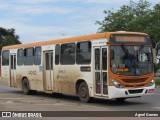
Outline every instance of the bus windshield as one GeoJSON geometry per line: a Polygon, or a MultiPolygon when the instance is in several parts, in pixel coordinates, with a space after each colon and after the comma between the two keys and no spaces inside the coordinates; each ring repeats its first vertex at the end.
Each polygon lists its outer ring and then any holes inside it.
{"type": "Polygon", "coordinates": [[[150,46],[146,46],[142,45],[135,46],[120,44],[122,45],[117,45],[111,46],[111,67],[110,65],[112,72],[113,72],[117,74],[128,75],[132,76],[143,75],[151,73],[153,71],[152,54],[151,50],[152,50],[150,46]]]}

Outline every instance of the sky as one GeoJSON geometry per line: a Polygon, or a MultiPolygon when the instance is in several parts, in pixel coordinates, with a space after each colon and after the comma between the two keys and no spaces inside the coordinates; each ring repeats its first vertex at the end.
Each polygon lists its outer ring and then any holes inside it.
{"type": "MultiPolygon", "coordinates": [[[[0,27],[3,27],[9,29],[9,28],[13,28],[16,30],[16,34],[20,36],[19,40],[23,43],[27,43],[46,40],[50,40],[59,38],[76,36],[80,36],[84,35],[93,34],[97,32],[100,26],[95,24],[96,21],[102,21],[105,15],[103,13],[104,10],[113,10],[111,9],[117,10],[121,7],[120,6],[129,4],[129,0],[0,0],[0,27]]],[[[160,3],[159,0],[147,0],[153,5],[160,3]]],[[[134,0],[136,2],[140,0],[134,0]]]]}

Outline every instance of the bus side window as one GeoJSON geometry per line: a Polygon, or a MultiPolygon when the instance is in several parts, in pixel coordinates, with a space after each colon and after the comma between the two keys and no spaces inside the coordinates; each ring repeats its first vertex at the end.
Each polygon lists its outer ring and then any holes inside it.
{"type": "Polygon", "coordinates": [[[23,65],[24,63],[24,53],[23,49],[18,49],[17,60],[17,65],[23,65]]]}
{"type": "Polygon", "coordinates": [[[41,47],[35,47],[35,51],[34,62],[35,65],[40,65],[41,63],[41,47]]]}
{"type": "Polygon", "coordinates": [[[76,63],[79,64],[90,64],[91,62],[91,42],[90,41],[88,42],[81,42],[77,43],[77,50],[76,53],[77,51],[76,58],[76,63]]]}
{"type": "Polygon", "coordinates": [[[34,48],[28,48],[24,49],[24,65],[33,65],[34,63],[34,48]]]}
{"type": "Polygon", "coordinates": [[[55,49],[55,64],[58,65],[59,63],[60,51],[60,45],[58,44],[56,44],[55,49]]]}
{"type": "Polygon", "coordinates": [[[9,64],[9,52],[10,51],[6,50],[2,52],[2,66],[8,66],[9,64]]]}
{"type": "Polygon", "coordinates": [[[63,65],[70,65],[75,64],[75,45],[76,47],[75,43],[68,43],[70,44],[65,44],[61,45],[61,50],[60,63],[63,65]]]}

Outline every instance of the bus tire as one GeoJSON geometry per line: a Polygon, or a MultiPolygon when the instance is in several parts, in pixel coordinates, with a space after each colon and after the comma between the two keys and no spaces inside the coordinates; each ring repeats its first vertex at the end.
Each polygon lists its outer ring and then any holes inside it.
{"type": "Polygon", "coordinates": [[[25,95],[32,95],[37,93],[37,91],[35,90],[30,90],[29,83],[27,78],[24,78],[22,82],[22,90],[25,95]]]}
{"type": "Polygon", "coordinates": [[[90,99],[88,87],[86,83],[87,82],[83,82],[79,85],[78,94],[80,101],[85,103],[90,102],[91,98],[90,99]]]}
{"type": "Polygon", "coordinates": [[[30,90],[30,94],[33,95],[37,94],[37,91],[35,90],[30,90]]]}
{"type": "Polygon", "coordinates": [[[117,97],[116,102],[121,103],[122,103],[127,99],[125,98],[118,98],[117,97]]]}

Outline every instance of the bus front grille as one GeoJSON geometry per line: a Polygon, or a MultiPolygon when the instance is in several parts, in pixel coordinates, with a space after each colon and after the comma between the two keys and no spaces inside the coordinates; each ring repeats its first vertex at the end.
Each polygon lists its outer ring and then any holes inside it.
{"type": "Polygon", "coordinates": [[[132,88],[144,87],[146,85],[144,84],[140,84],[136,85],[134,84],[132,85],[125,85],[125,87],[129,88],[134,87],[132,88]]]}
{"type": "Polygon", "coordinates": [[[143,91],[143,89],[138,89],[136,90],[128,90],[129,93],[132,94],[142,93],[143,91]]]}
{"type": "Polygon", "coordinates": [[[137,79],[122,79],[123,82],[128,83],[139,83],[146,82],[148,78],[139,78],[137,79]]]}

